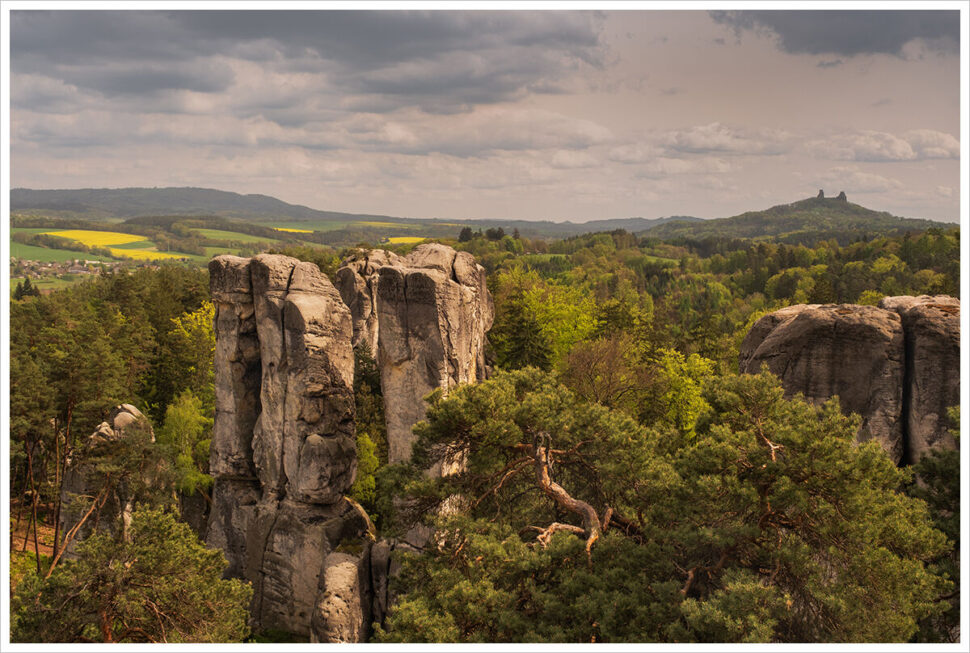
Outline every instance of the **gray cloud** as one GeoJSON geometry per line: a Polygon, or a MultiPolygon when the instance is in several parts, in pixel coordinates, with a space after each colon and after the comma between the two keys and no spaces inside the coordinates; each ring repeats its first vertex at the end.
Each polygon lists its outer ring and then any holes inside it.
{"type": "Polygon", "coordinates": [[[842,59],[835,59],[833,60],[826,60],[820,61],[815,65],[819,68],[831,68],[839,66],[844,63],[842,59]]]}
{"type": "Polygon", "coordinates": [[[861,10],[799,10],[795,11],[713,11],[709,14],[717,22],[733,28],[738,35],[747,30],[765,31],[777,34],[779,47],[788,53],[829,54],[848,56],[863,54],[882,54],[901,55],[906,44],[915,39],[923,39],[931,49],[951,53],[959,53],[959,11],[932,10],[928,11],[904,10],[869,11],[861,10]]]}
{"type": "Polygon", "coordinates": [[[788,150],[789,134],[778,130],[750,128],[739,128],[717,123],[713,123],[696,127],[668,132],[663,139],[663,143],[669,151],[683,153],[699,154],[706,153],[718,153],[744,155],[771,155],[780,154],[788,150]]]}
{"type": "Polygon", "coordinates": [[[42,75],[106,95],[149,95],[160,90],[184,90],[207,93],[225,90],[232,81],[231,71],[208,62],[213,56],[256,62],[278,72],[300,72],[321,75],[340,88],[343,95],[357,95],[358,108],[387,113],[403,106],[418,106],[432,113],[452,113],[480,105],[515,99],[529,93],[563,92],[558,80],[582,65],[597,67],[603,65],[604,49],[600,42],[602,17],[595,12],[321,11],[15,11],[11,13],[11,49],[14,72],[42,75]]]}
{"type": "Polygon", "coordinates": [[[959,159],[960,153],[959,141],[950,134],[933,130],[922,129],[909,131],[899,134],[868,130],[839,135],[828,139],[810,141],[806,143],[806,149],[817,157],[838,160],[866,162],[894,162],[933,159],[959,159]]]}

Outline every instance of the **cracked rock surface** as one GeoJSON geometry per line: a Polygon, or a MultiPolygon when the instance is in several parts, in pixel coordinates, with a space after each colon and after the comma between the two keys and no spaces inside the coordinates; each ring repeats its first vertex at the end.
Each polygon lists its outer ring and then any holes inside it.
{"type": "Polygon", "coordinates": [[[957,448],[947,429],[946,408],[959,402],[959,301],[948,296],[930,297],[885,297],[878,307],[855,305],[799,305],[787,307],[766,315],[753,325],[739,349],[739,368],[742,373],[757,373],[764,365],[780,379],[788,397],[800,393],[811,402],[820,403],[837,394],[844,414],[858,413],[863,419],[857,438],[860,442],[875,437],[897,465],[912,463],[932,447],[957,448]]]}
{"type": "MultiPolygon", "coordinates": [[[[357,505],[343,497],[356,476],[352,333],[351,315],[336,289],[315,265],[280,255],[260,255],[250,259],[231,256],[218,256],[210,262],[210,289],[215,309],[215,371],[216,411],[209,465],[215,478],[207,543],[224,551],[229,561],[227,575],[246,578],[254,584],[252,619],[258,628],[278,628],[323,642],[365,637],[368,611],[331,610],[321,619],[321,602],[333,596],[349,597],[366,589],[339,586],[345,575],[326,573],[328,557],[343,543],[359,551],[358,564],[366,565],[370,534],[369,519],[357,505]]],[[[357,600],[369,609],[370,598],[357,600]]]]}
{"type": "Polygon", "coordinates": [[[436,388],[447,389],[459,384],[483,380],[486,375],[484,351],[487,333],[494,319],[493,301],[485,283],[485,269],[476,263],[473,256],[444,245],[430,243],[420,245],[404,258],[382,250],[364,252],[345,260],[337,274],[341,295],[353,313],[355,341],[370,347],[380,369],[387,427],[389,459],[391,463],[409,460],[414,439],[410,428],[425,417],[424,397],[436,388]]]}

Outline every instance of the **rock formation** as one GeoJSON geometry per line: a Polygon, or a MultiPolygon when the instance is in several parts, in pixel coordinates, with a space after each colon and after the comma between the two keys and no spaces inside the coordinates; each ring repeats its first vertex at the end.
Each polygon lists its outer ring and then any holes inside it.
{"type": "Polygon", "coordinates": [[[144,436],[154,443],[154,434],[148,419],[132,404],[121,404],[113,409],[106,420],[85,441],[81,450],[68,463],[61,492],[62,508],[60,517],[61,532],[67,535],[80,523],[76,534],[69,540],[65,540],[65,556],[73,557],[76,544],[96,530],[125,534],[131,522],[132,513],[140,496],[140,486],[151,479],[139,478],[135,484],[125,479],[104,490],[102,486],[103,481],[91,466],[91,457],[110,453],[106,448],[114,448],[121,439],[144,436]],[[93,501],[105,491],[103,502],[87,520],[83,519],[93,501]]]}
{"type": "Polygon", "coordinates": [[[905,424],[907,435],[907,463],[915,462],[932,448],[957,449],[956,442],[949,430],[947,408],[960,404],[960,335],[959,300],[948,296],[923,296],[916,297],[887,297],[880,301],[879,307],[898,313],[901,318],[905,336],[905,362],[907,380],[903,388],[905,424]]]}
{"type": "Polygon", "coordinates": [[[912,463],[932,447],[956,448],[956,443],[947,431],[946,408],[959,402],[959,301],[950,297],[886,297],[878,307],[854,305],[796,305],[765,315],[750,330],[740,347],[739,366],[741,373],[757,373],[763,365],[780,378],[788,396],[801,393],[810,401],[820,403],[837,394],[844,413],[858,413],[863,418],[858,437],[860,441],[875,437],[898,465],[912,463]]]}
{"type": "Polygon", "coordinates": [[[414,439],[410,428],[425,416],[424,396],[436,388],[449,388],[459,384],[477,381],[485,377],[485,334],[490,329],[494,315],[492,300],[485,284],[485,271],[470,254],[439,244],[423,244],[403,258],[377,249],[345,260],[337,275],[342,297],[353,313],[355,341],[371,347],[380,370],[387,425],[389,459],[391,463],[409,460],[414,439]]]}
{"type": "Polygon", "coordinates": [[[404,266],[403,258],[396,254],[383,250],[361,251],[344,260],[335,277],[335,284],[339,291],[343,300],[350,310],[353,317],[353,347],[363,344],[375,358],[378,350],[378,319],[376,306],[377,288],[379,277],[378,270],[385,265],[404,266]]]}
{"type": "Polygon", "coordinates": [[[282,629],[321,642],[363,639],[371,602],[365,584],[352,581],[345,568],[352,561],[366,577],[372,528],[364,511],[343,496],[353,482],[356,472],[351,315],[334,287],[315,265],[284,256],[260,255],[250,259],[222,255],[210,262],[210,288],[215,308],[216,352],[215,356],[216,412],[209,466],[215,479],[207,543],[224,551],[229,561],[228,575],[250,579],[254,588],[252,618],[257,627],[282,629]],[[340,597],[342,608],[334,609],[334,597],[340,597]]]}

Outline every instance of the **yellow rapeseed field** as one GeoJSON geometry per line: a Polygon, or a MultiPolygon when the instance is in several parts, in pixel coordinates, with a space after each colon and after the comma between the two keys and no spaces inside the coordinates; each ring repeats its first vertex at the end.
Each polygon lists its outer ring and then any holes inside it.
{"type": "Polygon", "coordinates": [[[45,232],[49,235],[65,238],[79,242],[87,246],[104,247],[129,243],[145,240],[145,236],[116,232],[88,230],[65,230],[61,231],[45,232]]]}
{"type": "Polygon", "coordinates": [[[274,229],[278,231],[294,233],[314,233],[310,230],[291,228],[285,228],[279,227],[274,229]]]}
{"type": "Polygon", "coordinates": [[[151,249],[126,249],[110,247],[112,245],[121,245],[145,240],[145,236],[108,231],[86,230],[62,230],[58,231],[47,232],[45,234],[64,238],[79,242],[89,247],[96,247],[107,248],[113,256],[126,257],[133,259],[144,260],[184,258],[184,255],[160,252],[151,249]]]}
{"type": "Polygon", "coordinates": [[[175,254],[167,252],[160,252],[152,250],[142,249],[132,249],[108,248],[113,256],[126,257],[141,260],[167,259],[180,258],[185,258],[186,255],[175,254]]]}
{"type": "Polygon", "coordinates": [[[426,239],[422,237],[402,236],[396,236],[394,237],[389,237],[388,242],[392,244],[411,244],[420,242],[426,239]]]}
{"type": "Polygon", "coordinates": [[[411,225],[390,222],[370,221],[363,221],[355,223],[358,225],[365,225],[371,227],[376,227],[407,228],[411,226],[411,225]]]}

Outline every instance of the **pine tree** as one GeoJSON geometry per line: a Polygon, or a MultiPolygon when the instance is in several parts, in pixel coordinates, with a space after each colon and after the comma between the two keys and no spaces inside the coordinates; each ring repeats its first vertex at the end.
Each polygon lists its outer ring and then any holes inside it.
{"type": "Polygon", "coordinates": [[[947,608],[936,600],[954,587],[926,564],[946,549],[946,537],[932,526],[925,504],[899,492],[909,473],[896,468],[877,442],[854,444],[857,421],[843,416],[834,400],[818,408],[800,400],[787,401],[776,378],[770,375],[714,377],[703,384],[701,410],[692,434],[673,428],[645,428],[622,414],[578,400],[550,376],[533,369],[498,374],[482,384],[432,395],[427,421],[415,427],[414,467],[421,470],[461,452],[464,469],[441,480],[414,475],[407,488],[409,506],[400,516],[405,521],[446,509],[426,554],[405,559],[399,599],[379,637],[388,641],[827,642],[908,641],[920,621],[947,608]]]}
{"type": "Polygon", "coordinates": [[[240,642],[248,633],[248,605],[253,591],[247,582],[221,579],[227,563],[221,551],[205,547],[187,525],[178,522],[171,514],[158,510],[139,510],[133,514],[129,540],[105,534],[93,535],[78,546],[78,558],[57,568],[47,581],[33,575],[24,578],[18,586],[11,603],[11,639],[17,642],[143,642],[240,642]]]}

